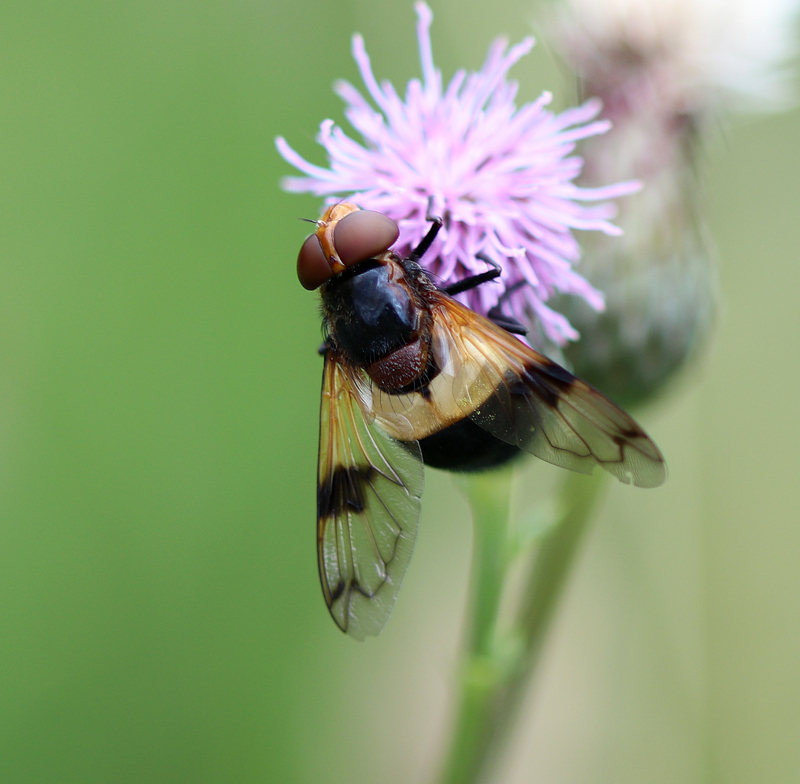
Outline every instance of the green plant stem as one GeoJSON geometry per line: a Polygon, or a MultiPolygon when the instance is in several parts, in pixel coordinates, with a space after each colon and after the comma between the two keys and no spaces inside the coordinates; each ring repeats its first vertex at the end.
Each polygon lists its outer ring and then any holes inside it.
{"type": "Polygon", "coordinates": [[[514,627],[509,636],[498,635],[497,618],[509,569],[509,540],[508,517],[510,505],[511,471],[498,471],[469,478],[468,493],[474,516],[475,539],[471,612],[453,737],[441,780],[442,784],[474,784],[480,781],[503,747],[518,712],[525,685],[536,668],[555,608],[583,534],[605,483],[605,475],[599,472],[589,477],[567,473],[561,492],[560,517],[541,540],[514,627]]]}
{"type": "Polygon", "coordinates": [[[498,611],[503,591],[508,558],[508,529],[513,473],[509,468],[505,470],[478,474],[469,479],[468,496],[475,520],[480,520],[480,525],[475,526],[474,582],[477,587],[472,598],[473,605],[472,622],[468,646],[470,653],[482,658],[491,656],[498,611]]]}
{"type": "Polygon", "coordinates": [[[517,617],[516,628],[522,639],[522,649],[519,662],[495,694],[493,719],[488,726],[487,755],[497,757],[508,739],[526,693],[526,688],[537,668],[557,606],[588,525],[608,483],[609,477],[605,472],[596,470],[594,474],[587,476],[570,472],[566,477],[561,489],[561,517],[540,543],[529,577],[517,617]]]}
{"type": "Polygon", "coordinates": [[[473,773],[480,764],[486,731],[486,721],[491,712],[491,705],[502,677],[493,655],[494,637],[507,569],[508,535],[512,471],[506,469],[469,476],[467,483],[467,491],[474,518],[474,547],[471,604],[460,687],[459,703],[450,752],[442,778],[443,784],[465,784],[474,781],[473,773]]]}

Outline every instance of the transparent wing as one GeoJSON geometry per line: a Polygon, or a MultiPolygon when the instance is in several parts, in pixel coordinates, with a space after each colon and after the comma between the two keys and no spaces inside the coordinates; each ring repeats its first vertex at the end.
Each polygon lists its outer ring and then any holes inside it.
{"type": "Polygon", "coordinates": [[[356,371],[347,370],[330,351],[326,355],[322,390],[318,477],[318,562],[323,593],[333,619],[343,631],[358,639],[378,634],[390,615],[411,557],[418,527],[423,479],[421,457],[416,443],[402,444],[364,417],[355,388],[360,381],[356,371]]]}
{"type": "Polygon", "coordinates": [[[589,474],[597,464],[624,482],[650,488],[664,483],[667,469],[660,451],[640,426],[614,403],[555,363],[541,355],[504,330],[444,294],[432,292],[433,330],[433,355],[440,371],[425,390],[404,395],[388,395],[374,389],[362,397],[382,427],[399,439],[422,439],[467,416],[498,438],[556,465],[589,474]]]}

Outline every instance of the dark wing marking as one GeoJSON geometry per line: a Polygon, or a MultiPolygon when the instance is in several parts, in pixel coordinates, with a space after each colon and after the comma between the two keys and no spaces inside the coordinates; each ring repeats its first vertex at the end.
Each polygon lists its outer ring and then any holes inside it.
{"type": "Polygon", "coordinates": [[[391,613],[412,553],[418,527],[423,479],[423,467],[416,443],[402,445],[366,419],[358,402],[355,386],[359,381],[358,372],[344,367],[329,350],[326,355],[322,389],[318,477],[318,562],[323,593],[332,617],[343,631],[358,639],[379,633],[391,613]]]}
{"type": "Polygon", "coordinates": [[[362,395],[362,402],[375,416],[378,423],[392,435],[401,439],[422,439],[467,416],[500,439],[559,466],[589,474],[597,464],[624,482],[647,488],[662,484],[667,474],[662,454],[641,427],[626,413],[594,389],[502,329],[441,292],[430,293],[433,322],[433,354],[441,371],[429,386],[428,394],[389,395],[373,389],[362,395]]]}

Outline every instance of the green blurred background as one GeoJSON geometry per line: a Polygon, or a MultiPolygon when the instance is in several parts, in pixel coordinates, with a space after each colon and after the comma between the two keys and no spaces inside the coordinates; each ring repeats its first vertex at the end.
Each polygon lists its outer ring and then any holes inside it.
{"type": "MultiPolygon", "coordinates": [[[[380,638],[360,645],[342,636],[328,618],[318,585],[314,540],[314,487],[320,366],[317,302],[295,282],[293,260],[319,201],[281,193],[277,181],[290,170],[273,149],[278,133],[317,163],[324,160],[312,139],[322,118],[343,119],[331,82],[339,76],[358,81],[348,44],[353,30],[364,32],[376,72],[401,86],[418,71],[412,4],[404,2],[248,2],[44,3],[5,1],[0,17],[0,783],[82,782],[421,782],[431,779],[446,729],[469,567],[471,528],[465,505],[449,477],[429,470],[418,548],[394,617],[380,638]]],[[[669,459],[671,480],[657,492],[614,487],[581,555],[501,781],[592,784],[800,782],[800,519],[798,365],[800,266],[800,110],[731,126],[708,156],[710,220],[720,257],[722,310],[714,344],[660,403],[640,416],[669,459]]],[[[458,65],[477,69],[494,35],[527,35],[535,8],[527,2],[434,2],[433,52],[447,79],[458,65]]],[[[514,70],[524,101],[555,85],[563,107],[573,96],[542,46],[514,70]]],[[[548,480],[550,467],[529,464],[525,481],[548,480]]]]}

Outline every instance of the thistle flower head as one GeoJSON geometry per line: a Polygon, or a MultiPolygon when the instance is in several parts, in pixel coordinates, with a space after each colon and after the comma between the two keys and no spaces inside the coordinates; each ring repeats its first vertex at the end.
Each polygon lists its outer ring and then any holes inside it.
{"type": "Polygon", "coordinates": [[[550,28],[554,44],[569,67],[579,76],[584,94],[599,96],[615,129],[605,137],[587,140],[582,149],[585,162],[581,182],[589,186],[618,178],[636,177],[644,182],[644,193],[623,203],[618,218],[626,237],[612,245],[599,236],[590,238],[584,274],[606,294],[607,310],[599,316],[575,299],[559,303],[586,339],[568,349],[567,357],[578,374],[625,406],[643,402],[658,393],[696,351],[714,324],[716,277],[703,211],[702,157],[697,154],[708,130],[713,130],[721,117],[737,109],[779,109],[790,93],[784,62],[795,51],[793,18],[798,12],[797,0],[616,0],[565,0],[550,28]]]}
{"type": "Polygon", "coordinates": [[[328,205],[344,197],[364,208],[381,212],[398,222],[401,232],[397,253],[409,252],[427,232],[432,214],[444,218],[444,228],[423,261],[428,271],[447,283],[487,270],[485,257],[502,266],[500,285],[487,284],[460,295],[477,312],[487,313],[506,291],[504,306],[517,320],[532,322],[545,340],[561,345],[579,336],[568,320],[545,304],[556,293],[577,295],[597,311],[603,308],[603,295],[573,269],[581,254],[572,230],[596,230],[613,235],[620,231],[609,222],[614,210],[607,200],[639,189],[635,181],[587,189],[574,184],[583,162],[573,154],[577,140],[606,132],[610,123],[596,120],[601,105],[595,100],[556,115],[546,108],[552,98],[547,92],[534,102],[516,107],[517,84],[507,79],[508,70],[534,46],[530,37],[510,48],[502,38],[493,43],[481,71],[470,73],[460,69],[445,89],[433,61],[429,31],[433,14],[423,2],[416,3],[423,80],[410,80],[403,100],[389,82],[377,83],[361,36],[353,38],[353,54],[372,103],[348,82],[337,82],[335,88],[346,104],[345,115],[363,141],[354,140],[330,120],[322,122],[318,139],[328,154],[329,169],[311,164],[294,151],[282,137],[275,140],[280,154],[306,176],[285,178],[286,190],[326,196],[328,205]]]}
{"type": "Polygon", "coordinates": [[[648,94],[653,105],[658,101],[664,110],[701,119],[729,109],[770,110],[785,104],[791,92],[792,71],[786,64],[796,52],[798,0],[607,0],[566,0],[556,22],[556,39],[567,60],[583,78],[590,95],[606,93],[613,84],[635,103],[641,103],[648,94]]]}

